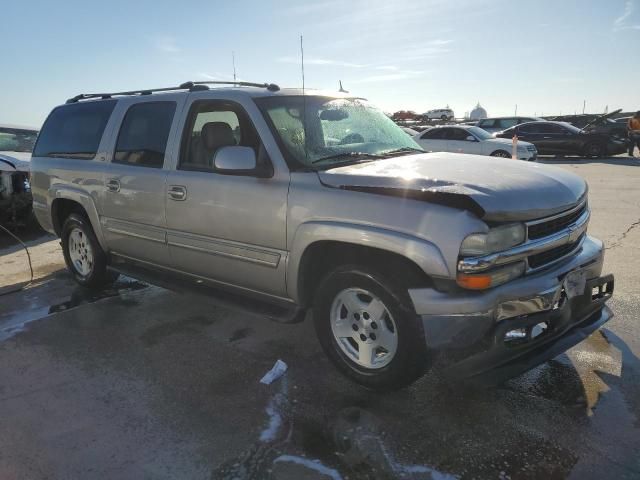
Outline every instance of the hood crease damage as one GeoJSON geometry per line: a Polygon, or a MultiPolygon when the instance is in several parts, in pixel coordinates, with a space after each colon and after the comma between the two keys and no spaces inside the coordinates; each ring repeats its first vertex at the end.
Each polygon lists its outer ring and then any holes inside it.
{"type": "Polygon", "coordinates": [[[586,182],[578,176],[564,170],[551,166],[508,159],[473,155],[446,153],[420,154],[338,167],[318,172],[320,183],[326,187],[411,199],[466,210],[489,222],[527,221],[556,214],[575,206],[585,198],[588,188],[586,182]]]}

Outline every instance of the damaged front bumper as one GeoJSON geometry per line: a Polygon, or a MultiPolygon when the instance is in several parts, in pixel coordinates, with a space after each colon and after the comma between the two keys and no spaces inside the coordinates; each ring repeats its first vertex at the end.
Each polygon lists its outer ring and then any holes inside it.
{"type": "Polygon", "coordinates": [[[409,293],[416,311],[422,318],[427,344],[435,365],[446,377],[467,379],[485,384],[498,383],[532,368],[562,353],[579,342],[614,316],[605,303],[612,296],[614,285],[613,275],[601,277],[603,261],[603,247],[601,242],[591,237],[586,237],[579,252],[562,264],[484,292],[443,293],[432,289],[411,289],[409,293]],[[585,283],[576,288],[567,287],[567,277],[577,271],[585,283]]]}

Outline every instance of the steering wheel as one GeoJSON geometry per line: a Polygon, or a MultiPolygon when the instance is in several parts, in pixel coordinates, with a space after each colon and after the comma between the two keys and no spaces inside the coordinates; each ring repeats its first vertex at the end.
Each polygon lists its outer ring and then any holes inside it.
{"type": "Polygon", "coordinates": [[[365,142],[364,138],[361,134],[357,133],[351,133],[343,138],[340,142],[340,145],[350,144],[357,143],[363,143],[365,142]]]}

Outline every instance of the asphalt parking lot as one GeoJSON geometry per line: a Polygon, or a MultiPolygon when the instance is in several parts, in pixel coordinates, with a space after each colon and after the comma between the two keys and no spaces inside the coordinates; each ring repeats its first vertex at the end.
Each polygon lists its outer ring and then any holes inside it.
{"type": "MultiPolygon", "coordinates": [[[[640,291],[640,160],[620,157],[608,160],[544,160],[575,172],[589,181],[592,216],[590,231],[607,245],[605,271],[616,274],[616,292],[611,304],[616,318],[577,347],[497,389],[453,389],[429,375],[408,389],[391,394],[370,393],[344,379],[328,362],[316,341],[311,322],[287,325],[225,307],[203,296],[175,293],[123,277],[112,289],[91,295],[76,287],[64,270],[57,239],[33,235],[29,239],[37,279],[29,288],[0,298],[0,479],[354,479],[533,478],[560,479],[640,478],[640,291]],[[278,358],[289,364],[288,373],[270,386],[258,382],[278,358]]],[[[24,253],[6,241],[0,255],[0,289],[26,280],[24,253]]]]}

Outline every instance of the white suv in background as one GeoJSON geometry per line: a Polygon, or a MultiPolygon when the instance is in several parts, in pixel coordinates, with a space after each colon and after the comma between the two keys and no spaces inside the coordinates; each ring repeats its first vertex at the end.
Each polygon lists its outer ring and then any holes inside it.
{"type": "Polygon", "coordinates": [[[455,118],[453,110],[448,108],[443,109],[438,109],[430,110],[423,114],[424,119],[433,120],[437,119],[442,120],[451,120],[455,118]]]}
{"type": "MultiPolygon", "coordinates": [[[[414,136],[414,140],[426,151],[439,152],[449,152],[491,156],[507,158],[512,158],[512,139],[496,138],[481,128],[474,126],[459,126],[451,126],[433,127],[414,136]]],[[[520,141],[517,148],[517,156],[519,160],[535,161],[537,157],[537,150],[533,144],[520,141]]]]}

